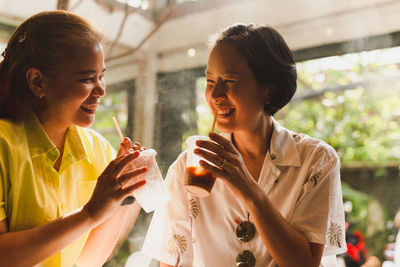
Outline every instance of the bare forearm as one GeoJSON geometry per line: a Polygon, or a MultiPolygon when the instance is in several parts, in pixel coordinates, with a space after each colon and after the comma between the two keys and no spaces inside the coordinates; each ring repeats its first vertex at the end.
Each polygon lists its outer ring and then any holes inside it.
{"type": "Polygon", "coordinates": [[[87,231],[91,230],[96,225],[85,210],[80,209],[46,224],[30,229],[22,231],[4,233],[0,235],[0,266],[32,266],[41,262],[55,253],[59,251],[71,243],[87,231]],[[23,252],[24,257],[21,256],[23,252]]]}
{"type": "Polygon", "coordinates": [[[119,208],[117,212],[109,219],[103,223],[92,230],[84,247],[79,257],[78,262],[78,266],[101,266],[108,259],[112,252],[119,238],[128,217],[128,213],[131,207],[125,206],[119,208]]]}
{"type": "Polygon", "coordinates": [[[269,197],[260,189],[258,188],[250,194],[243,201],[247,208],[259,234],[272,257],[278,265],[283,267],[288,266],[314,266],[312,253],[309,242],[303,234],[299,232],[285,220],[280,213],[274,206],[269,197]]]}
{"type": "Polygon", "coordinates": [[[121,230],[116,246],[120,247],[129,235],[132,230],[132,229],[136,222],[141,210],[141,206],[136,202],[129,206],[128,205],[128,210],[125,222],[122,227],[121,230]]]}

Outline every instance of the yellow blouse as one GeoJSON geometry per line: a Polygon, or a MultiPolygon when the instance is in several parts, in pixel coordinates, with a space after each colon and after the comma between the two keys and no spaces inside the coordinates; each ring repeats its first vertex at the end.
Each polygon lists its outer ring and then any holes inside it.
{"type": "MultiPolygon", "coordinates": [[[[98,177],[107,165],[115,156],[115,151],[107,140],[93,130],[74,126],[69,128],[67,133],[61,165],[58,172],[52,167],[59,155],[59,151],[49,139],[35,115],[33,113],[31,118],[23,122],[13,122],[4,119],[0,119],[0,221],[7,218],[10,232],[23,230],[44,224],[81,207],[89,200],[98,177]]],[[[89,233],[88,232],[73,243],[61,251],[55,254],[37,266],[56,266],[69,267],[73,265],[82,250],[89,233]]]]}

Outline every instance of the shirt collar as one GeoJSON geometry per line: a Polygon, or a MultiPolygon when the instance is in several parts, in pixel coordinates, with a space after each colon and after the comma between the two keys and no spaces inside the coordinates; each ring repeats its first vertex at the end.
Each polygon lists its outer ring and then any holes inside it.
{"type": "MultiPolygon", "coordinates": [[[[273,123],[273,131],[271,139],[270,150],[267,152],[269,157],[274,165],[285,166],[301,166],[301,162],[298,149],[294,137],[295,133],[294,133],[283,127],[274,119],[272,117],[273,123]]],[[[231,133],[223,133],[222,136],[232,141],[232,137],[231,133]]]]}
{"type": "Polygon", "coordinates": [[[295,133],[294,133],[283,127],[276,121],[273,118],[273,131],[271,139],[271,143],[269,153],[270,158],[275,165],[288,166],[300,166],[301,162],[299,153],[295,139],[295,133]]]}
{"type": "Polygon", "coordinates": [[[83,143],[83,141],[79,133],[78,128],[77,126],[70,126],[67,131],[66,136],[66,140],[64,146],[64,153],[62,162],[59,171],[61,173],[71,165],[82,160],[87,158],[87,151],[83,143]]]}
{"type": "MultiPolygon", "coordinates": [[[[47,135],[37,117],[33,111],[31,111],[27,119],[24,123],[27,135],[29,149],[32,158],[38,157],[46,153],[50,160],[54,161],[59,157],[59,152],[47,135]]],[[[67,159],[68,163],[73,163],[85,159],[87,156],[87,152],[80,135],[77,126],[72,126],[68,128],[64,149],[64,154],[63,158],[67,159]]]]}
{"type": "Polygon", "coordinates": [[[70,153],[74,160],[75,161],[79,161],[84,159],[87,157],[88,153],[85,146],[84,145],[82,138],[78,130],[78,126],[70,126],[67,133],[66,140],[66,146],[68,146],[68,151],[66,152],[70,153]]]}
{"type": "Polygon", "coordinates": [[[24,122],[28,143],[30,153],[32,158],[38,157],[45,153],[49,153],[50,158],[55,161],[59,155],[59,153],[55,146],[48,137],[37,117],[33,111],[31,111],[27,118],[24,122]]]}

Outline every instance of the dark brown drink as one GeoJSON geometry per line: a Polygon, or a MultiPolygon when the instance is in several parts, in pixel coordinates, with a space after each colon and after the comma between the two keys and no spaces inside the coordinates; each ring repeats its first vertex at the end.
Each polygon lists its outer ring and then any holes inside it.
{"type": "Polygon", "coordinates": [[[185,190],[192,195],[200,197],[204,197],[208,196],[215,182],[216,177],[212,174],[207,171],[201,166],[194,166],[190,167],[187,167],[185,176],[184,185],[185,190]]]}

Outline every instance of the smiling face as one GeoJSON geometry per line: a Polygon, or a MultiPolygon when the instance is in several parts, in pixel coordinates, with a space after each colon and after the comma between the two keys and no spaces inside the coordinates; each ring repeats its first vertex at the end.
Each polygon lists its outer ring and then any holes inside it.
{"type": "Polygon", "coordinates": [[[228,42],[219,42],[214,46],[209,57],[206,74],[207,85],[205,95],[209,106],[213,114],[217,114],[218,129],[223,132],[248,131],[259,127],[265,117],[268,116],[264,111],[264,105],[267,99],[267,90],[258,85],[244,57],[233,45],[228,42]]]}
{"type": "Polygon", "coordinates": [[[39,113],[39,119],[49,121],[58,126],[64,128],[73,125],[77,125],[83,127],[90,126],[94,121],[94,115],[101,98],[105,95],[105,84],[104,75],[105,69],[103,49],[101,45],[96,45],[89,49],[84,49],[64,65],[57,68],[52,74],[44,75],[43,82],[43,86],[45,106],[39,113]]]}

